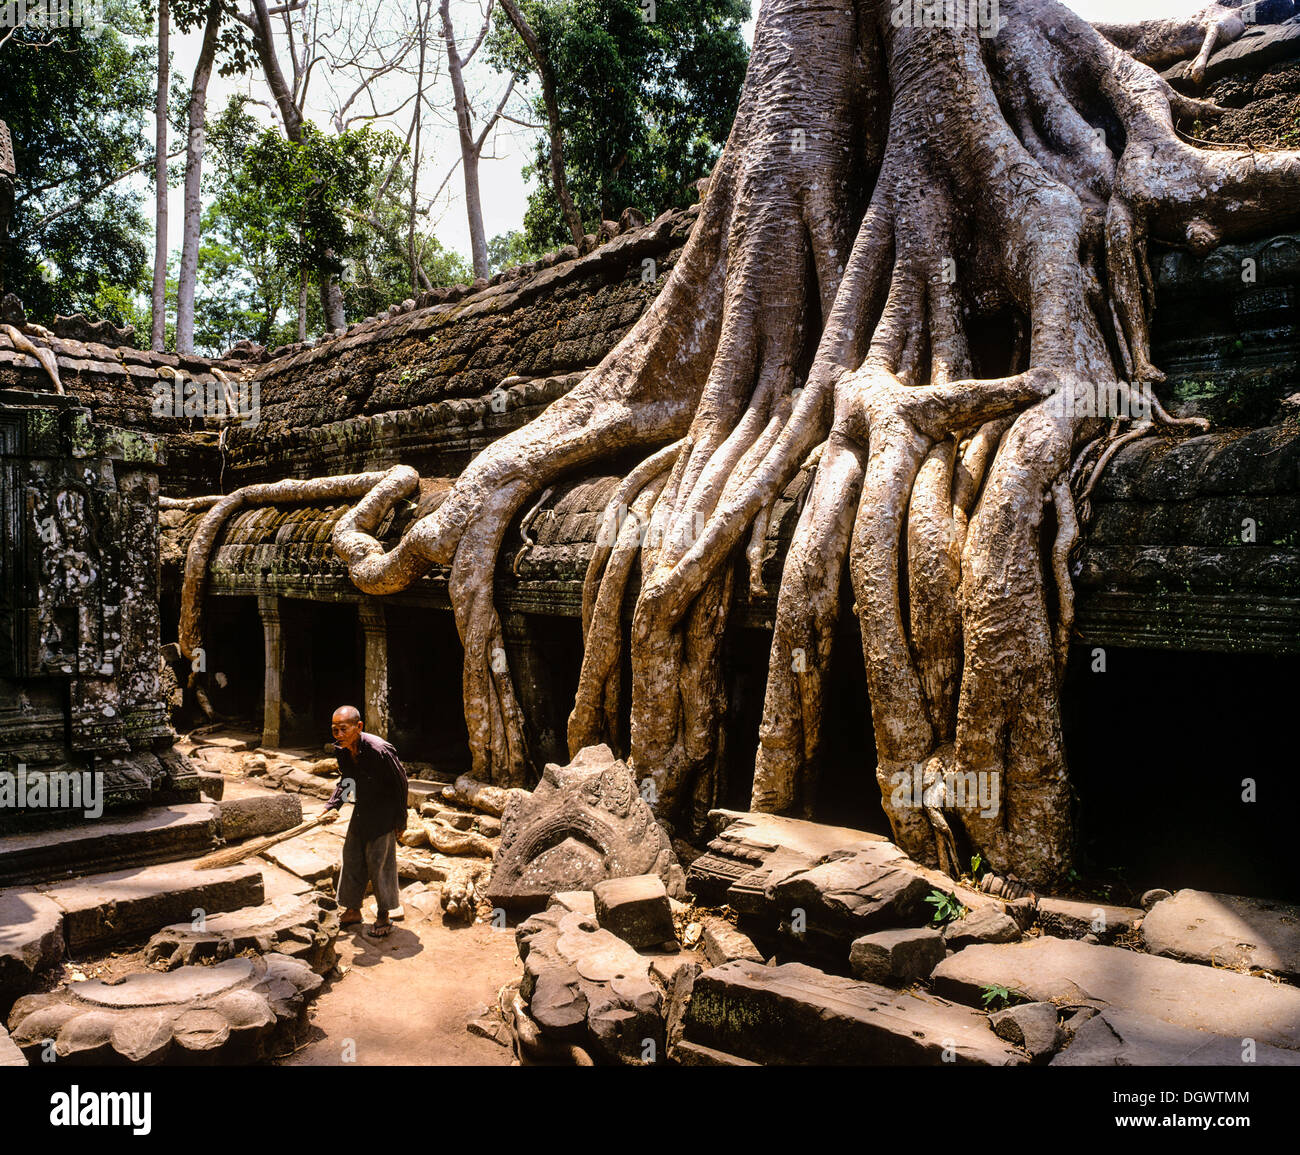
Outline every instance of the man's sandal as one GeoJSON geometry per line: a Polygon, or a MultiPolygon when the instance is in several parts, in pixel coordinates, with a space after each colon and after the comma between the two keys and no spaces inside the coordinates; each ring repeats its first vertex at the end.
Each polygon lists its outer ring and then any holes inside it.
{"type": "Polygon", "coordinates": [[[365,932],[369,937],[376,938],[388,937],[394,927],[391,921],[384,922],[377,922],[365,932]]]}
{"type": "Polygon", "coordinates": [[[340,929],[356,926],[363,924],[364,918],[360,916],[352,919],[341,920],[339,924],[340,929]]]}

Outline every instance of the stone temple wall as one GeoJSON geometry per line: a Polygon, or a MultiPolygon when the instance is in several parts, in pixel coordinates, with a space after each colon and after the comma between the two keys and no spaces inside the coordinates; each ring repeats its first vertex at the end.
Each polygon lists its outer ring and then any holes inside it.
{"type": "MultiPolygon", "coordinates": [[[[197,800],[198,779],[190,766],[171,752],[174,737],[160,683],[157,499],[160,446],[155,438],[92,421],[89,411],[68,397],[0,391],[0,737],[1,769],[16,773],[20,763],[29,777],[44,771],[100,773],[105,806],[161,800],[197,800]]],[[[67,816],[46,810],[26,813],[7,807],[0,814],[0,831],[67,816]]]]}

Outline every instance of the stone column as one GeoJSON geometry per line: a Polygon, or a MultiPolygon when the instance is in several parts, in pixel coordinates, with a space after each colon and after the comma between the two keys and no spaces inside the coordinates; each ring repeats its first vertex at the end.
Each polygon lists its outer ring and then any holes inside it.
{"type": "Polygon", "coordinates": [[[284,644],[281,627],[280,600],[277,596],[258,596],[258,608],[263,628],[265,653],[264,696],[264,715],[262,741],[263,747],[277,747],[281,740],[282,702],[282,680],[284,664],[284,644]]]}
{"type": "Polygon", "coordinates": [[[366,731],[385,739],[389,737],[390,722],[388,680],[388,654],[385,610],[380,602],[364,601],[359,604],[358,614],[364,637],[364,722],[366,731]]]}

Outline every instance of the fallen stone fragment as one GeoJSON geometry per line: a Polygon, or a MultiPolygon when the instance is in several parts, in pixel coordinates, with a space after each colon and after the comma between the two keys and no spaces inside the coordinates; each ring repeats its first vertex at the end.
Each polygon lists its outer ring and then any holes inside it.
{"type": "Polygon", "coordinates": [[[704,928],[700,946],[710,966],[718,966],[728,962],[743,959],[762,964],[765,960],[750,938],[724,919],[716,916],[705,916],[703,920],[704,928]]]}
{"type": "Polygon", "coordinates": [[[881,842],[850,852],[836,852],[811,869],[797,869],[775,878],[766,887],[766,898],[789,920],[792,912],[803,911],[806,934],[842,941],[845,950],[853,939],[875,930],[928,922],[929,910],[924,901],[933,889],[931,882],[912,868],[911,860],[891,844],[881,842]]]}
{"type": "Polygon", "coordinates": [[[225,800],[219,804],[222,836],[230,843],[250,838],[278,833],[300,824],[303,820],[301,799],[292,795],[278,794],[257,794],[235,799],[225,800]]]}
{"type": "Polygon", "coordinates": [[[1063,1034],[1059,1027],[1056,1007],[1052,1003],[1036,1002],[1016,1006],[991,1014],[990,1022],[995,1034],[1017,1046],[1024,1048],[1036,1062],[1055,1053],[1062,1042],[1063,1034]]]}
{"type": "Polygon", "coordinates": [[[683,1040],[673,1048],[671,1056],[676,1063],[683,1066],[726,1067],[754,1067],[762,1065],[734,1055],[695,1043],[683,1040]]]}
{"type": "Polygon", "coordinates": [[[1091,933],[1100,942],[1109,944],[1117,938],[1129,933],[1141,922],[1144,913],[1142,909],[1047,897],[1038,901],[1038,922],[1045,934],[1061,938],[1082,939],[1091,933]]]}
{"type": "Polygon", "coordinates": [[[991,985],[1006,987],[1034,1001],[1114,1007],[1147,1015],[1185,1028],[1300,1050],[1300,990],[1255,977],[1107,946],[1093,946],[1077,941],[1043,937],[1009,945],[978,945],[964,949],[939,964],[932,977],[936,991],[975,1006],[980,1004],[983,991],[991,985]]]}
{"type": "Polygon", "coordinates": [[[64,955],[63,912],[48,896],[25,888],[0,891],[0,1011],[7,1007],[13,1000],[30,989],[38,974],[59,962],[64,955]]]}
{"type": "Polygon", "coordinates": [[[553,1047],[574,1046],[603,1062],[633,1065],[652,1065],[665,1057],[661,993],[649,977],[649,960],[587,916],[553,907],[522,922],[516,932],[516,940],[525,969],[518,994],[530,1020],[523,1027],[537,1030],[538,1039],[553,1047]]]}
{"type": "Polygon", "coordinates": [[[593,891],[596,919],[600,926],[637,948],[649,947],[675,938],[675,931],[667,894],[663,881],[655,875],[640,875],[631,877],[609,879],[596,884],[593,891]]]}
{"type": "Polygon", "coordinates": [[[986,1015],[928,994],[900,993],[877,985],[831,975],[795,962],[769,968],[743,960],[705,971],[695,979],[685,1017],[685,1040],[745,1059],[766,1064],[972,1064],[1011,1065],[1024,1063],[1024,1055],[992,1034],[986,1015]]]}
{"type": "Polygon", "coordinates": [[[534,792],[512,791],[502,817],[502,832],[486,894],[493,905],[527,912],[543,908],[551,895],[561,891],[590,889],[605,879],[648,874],[660,876],[670,895],[685,897],[685,878],[664,828],[660,826],[626,764],[604,745],[583,748],[566,767],[548,763],[534,792]]]}
{"type": "Polygon", "coordinates": [[[959,951],[971,945],[987,943],[1011,943],[1021,939],[1021,931],[1015,920],[1005,913],[991,908],[968,912],[966,916],[944,927],[943,936],[948,948],[959,951]]]}
{"type": "Polygon", "coordinates": [[[1162,1067],[1213,1066],[1219,1067],[1300,1066],[1300,1052],[1275,1046],[1255,1040],[1246,1040],[1175,1025],[1163,1020],[1117,1007],[1108,1007],[1090,1018],[1075,1030],[1073,1040],[1051,1060],[1051,1066],[1158,1066],[1162,1067]]]}
{"type": "Polygon", "coordinates": [[[336,963],[334,939],[338,931],[337,903],[319,893],[310,891],[301,895],[284,895],[268,903],[206,918],[200,930],[190,921],[165,927],[149,941],[145,953],[150,964],[170,969],[200,962],[221,961],[250,949],[262,953],[277,952],[304,962],[319,974],[326,974],[336,963]]]}
{"type": "Polygon", "coordinates": [[[908,928],[876,932],[853,941],[850,951],[850,970],[855,978],[885,986],[907,985],[928,979],[935,966],[945,958],[946,948],[943,936],[939,931],[928,928],[908,928]]]}
{"type": "Polygon", "coordinates": [[[74,983],[54,993],[25,996],[16,1003],[9,1017],[9,1034],[31,1063],[37,1060],[47,1038],[54,1038],[57,1062],[72,1064],[130,1063],[138,1064],[214,1062],[253,1063],[279,1053],[296,1042],[306,1022],[306,1003],[323,981],[303,963],[276,953],[260,958],[237,958],[211,966],[186,966],[170,972],[143,971],[111,985],[97,980],[74,983]]]}
{"type": "Polygon", "coordinates": [[[557,906],[569,912],[578,912],[589,916],[595,919],[596,915],[595,898],[593,892],[584,890],[560,892],[552,896],[548,903],[548,909],[557,906]]]}
{"type": "Polygon", "coordinates": [[[1272,900],[1218,894],[1187,889],[1157,903],[1146,916],[1140,929],[1148,952],[1172,958],[1232,969],[1263,969],[1288,979],[1300,981],[1300,906],[1272,900]]]}

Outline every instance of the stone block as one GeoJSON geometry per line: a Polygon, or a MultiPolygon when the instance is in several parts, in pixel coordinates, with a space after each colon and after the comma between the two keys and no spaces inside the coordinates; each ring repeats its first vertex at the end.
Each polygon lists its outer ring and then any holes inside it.
{"type": "Polygon", "coordinates": [[[1063,938],[1081,939],[1091,933],[1101,942],[1107,944],[1130,931],[1143,919],[1143,910],[1134,908],[1048,897],[1039,899],[1037,917],[1038,923],[1046,934],[1063,938]]]}
{"type": "Polygon", "coordinates": [[[1024,1048],[1035,1062],[1044,1060],[1056,1052],[1062,1042],[1063,1034],[1059,1027],[1056,1007],[1052,1003],[1036,1002],[1016,1006],[991,1014],[990,1022],[995,1034],[1017,1046],[1024,1048]]]}
{"type": "Polygon", "coordinates": [[[1300,1051],[1278,1047],[1255,1040],[1248,1046],[1244,1040],[1175,1025],[1160,1019],[1116,1007],[1108,1007],[1079,1025],[1071,1042],[1051,1060],[1051,1066],[1124,1066],[1176,1067],[1209,1066],[1228,1068],[1242,1066],[1300,1066],[1300,1051]]]}
{"type": "Polygon", "coordinates": [[[765,960],[750,938],[724,919],[714,916],[704,916],[700,947],[710,966],[718,966],[728,962],[743,959],[762,964],[765,960]]]}
{"type": "Polygon", "coordinates": [[[928,928],[906,928],[877,932],[854,940],[850,950],[850,970],[855,978],[885,986],[907,985],[928,979],[935,966],[945,958],[946,948],[941,932],[928,928]]]}
{"type": "Polygon", "coordinates": [[[1011,916],[993,908],[985,908],[968,912],[964,917],[949,924],[944,928],[943,936],[948,948],[959,951],[971,945],[993,943],[1008,943],[1018,941],[1021,937],[1020,928],[1011,916]]]}
{"type": "Polygon", "coordinates": [[[637,948],[650,947],[676,938],[666,889],[663,880],[653,874],[611,879],[597,883],[593,890],[596,919],[600,926],[637,948]]]}
{"type": "Polygon", "coordinates": [[[224,801],[219,804],[222,836],[229,842],[238,842],[249,838],[279,833],[301,823],[303,819],[301,799],[294,795],[278,794],[255,794],[224,801]]]}

